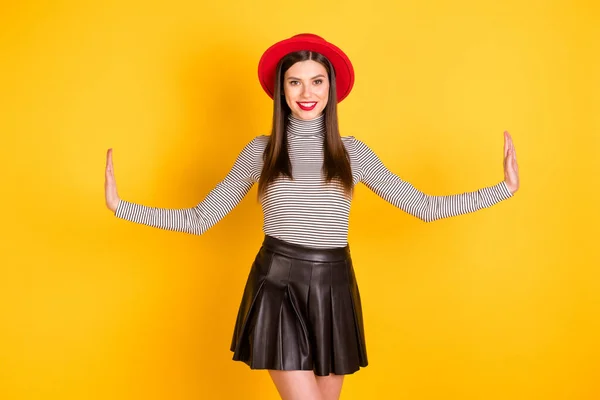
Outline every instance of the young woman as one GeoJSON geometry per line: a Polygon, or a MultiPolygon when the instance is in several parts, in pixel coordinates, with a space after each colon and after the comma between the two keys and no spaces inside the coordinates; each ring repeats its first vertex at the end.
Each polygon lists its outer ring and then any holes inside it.
{"type": "Polygon", "coordinates": [[[112,151],[108,149],[105,188],[107,205],[117,217],[163,229],[175,230],[200,235],[231,211],[257,181],[264,218],[264,241],[253,263],[241,301],[231,345],[233,359],[247,363],[251,369],[267,369],[283,399],[339,399],[344,375],[351,374],[368,364],[359,291],[354,274],[347,239],[349,210],[354,185],[361,182],[387,201],[426,222],[476,211],[510,198],[519,188],[518,168],[511,136],[505,131],[504,154],[504,182],[477,191],[451,196],[432,196],[424,194],[388,170],[364,143],[353,137],[341,137],[338,129],[337,106],[351,91],[354,80],[353,66],[347,56],[336,46],[315,35],[301,34],[274,44],[263,55],[259,63],[259,77],[262,87],[274,100],[272,135],[256,137],[243,149],[227,176],[196,207],[185,209],[157,209],[119,199],[113,172],[112,151]]]}

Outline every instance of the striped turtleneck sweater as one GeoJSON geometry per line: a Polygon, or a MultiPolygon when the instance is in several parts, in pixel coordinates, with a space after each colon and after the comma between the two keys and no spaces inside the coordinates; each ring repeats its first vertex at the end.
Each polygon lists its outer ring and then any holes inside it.
{"type": "MultiPolygon", "coordinates": [[[[346,196],[340,182],[326,182],[322,172],[325,125],[323,115],[311,121],[300,120],[290,116],[286,131],[293,178],[280,177],[270,184],[261,203],[264,217],[263,232],[268,235],[295,244],[319,248],[343,247],[347,245],[348,224],[351,199],[346,196]]],[[[446,196],[433,196],[425,194],[387,169],[371,149],[360,140],[350,136],[341,138],[350,158],[354,185],[361,182],[383,199],[410,214],[426,222],[472,212],[491,206],[512,196],[504,182],[472,192],[446,196]]],[[[259,179],[263,164],[263,153],[268,141],[269,136],[258,136],[244,147],[227,176],[195,207],[180,209],[153,208],[121,200],[115,212],[116,217],[158,228],[200,235],[219,221],[237,205],[259,179]]]]}

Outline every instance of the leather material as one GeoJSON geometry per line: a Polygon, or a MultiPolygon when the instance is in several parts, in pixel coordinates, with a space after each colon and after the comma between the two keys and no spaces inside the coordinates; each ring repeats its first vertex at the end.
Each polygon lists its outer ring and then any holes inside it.
{"type": "Polygon", "coordinates": [[[267,236],[251,268],[238,313],[231,346],[234,360],[244,362],[254,369],[297,370],[313,370],[316,375],[324,376],[330,374],[350,374],[368,365],[360,296],[353,269],[349,248],[317,249],[292,244],[267,236]]]}

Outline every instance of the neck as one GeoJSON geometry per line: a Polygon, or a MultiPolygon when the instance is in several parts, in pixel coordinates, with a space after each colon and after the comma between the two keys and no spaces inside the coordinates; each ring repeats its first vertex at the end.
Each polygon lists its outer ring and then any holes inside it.
{"type": "Polygon", "coordinates": [[[325,119],[323,114],[316,118],[311,120],[303,120],[296,118],[291,114],[288,118],[287,133],[292,136],[309,137],[324,137],[325,133],[325,119]]]}

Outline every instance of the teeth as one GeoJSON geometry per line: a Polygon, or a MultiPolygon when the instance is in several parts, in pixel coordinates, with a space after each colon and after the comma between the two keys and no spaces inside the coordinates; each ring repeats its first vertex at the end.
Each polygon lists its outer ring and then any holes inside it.
{"type": "Polygon", "coordinates": [[[302,106],[309,107],[317,103],[315,102],[311,102],[309,103],[300,103],[302,106]]]}

